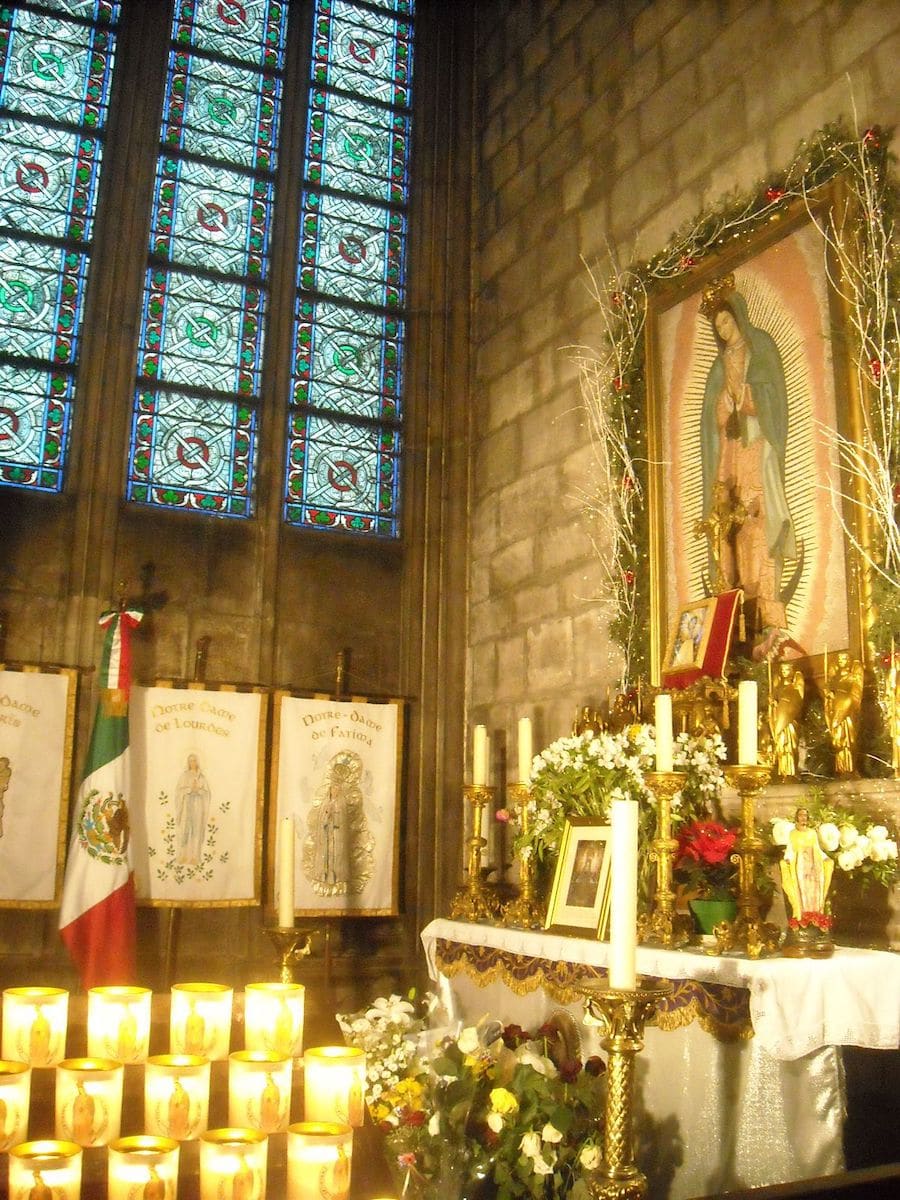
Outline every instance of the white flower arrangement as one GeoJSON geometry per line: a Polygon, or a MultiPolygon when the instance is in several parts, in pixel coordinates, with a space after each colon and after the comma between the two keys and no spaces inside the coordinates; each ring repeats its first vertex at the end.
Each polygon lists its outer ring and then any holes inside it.
{"type": "Polygon", "coordinates": [[[424,998],[425,1012],[417,1016],[414,1002],[397,994],[375,1000],[371,1006],[354,1014],[336,1014],[337,1021],[346,1042],[365,1050],[367,1057],[367,1101],[371,1104],[409,1075],[419,1052],[418,1039],[427,1024],[427,1013],[435,999],[428,993],[424,998]]]}
{"type": "MultiPolygon", "coordinates": [[[[531,792],[526,808],[526,821],[521,821],[513,846],[524,860],[534,855],[540,862],[557,851],[567,817],[608,817],[612,800],[624,798],[636,799],[641,807],[641,831],[644,838],[652,837],[655,831],[655,798],[645,781],[645,775],[655,767],[655,728],[648,724],[635,724],[617,733],[588,731],[556,740],[534,758],[531,773],[531,792]]],[[[720,734],[698,736],[682,733],[677,737],[673,759],[675,769],[684,773],[684,785],[671,799],[673,825],[709,816],[724,780],[720,764],[727,754],[720,734]]]]}
{"type": "MultiPolygon", "coordinates": [[[[834,862],[837,869],[849,876],[859,875],[885,886],[890,886],[899,873],[897,835],[888,826],[848,809],[820,805],[809,810],[809,824],[816,829],[819,844],[834,862]]],[[[796,828],[794,820],[783,817],[775,817],[770,820],[769,838],[774,847],[783,848],[787,846],[792,832],[796,828]]]]}

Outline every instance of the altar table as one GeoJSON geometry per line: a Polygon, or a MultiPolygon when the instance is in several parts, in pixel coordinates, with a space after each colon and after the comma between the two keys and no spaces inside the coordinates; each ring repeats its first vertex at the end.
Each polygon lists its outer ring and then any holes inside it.
{"type": "MultiPolygon", "coordinates": [[[[648,1195],[656,1200],[674,1200],[837,1173],[843,1169],[844,1080],[840,1046],[849,1045],[891,1050],[900,1046],[900,954],[840,948],[827,960],[764,958],[754,961],[743,955],[709,956],[700,948],[673,950],[638,947],[636,968],[641,975],[673,981],[673,991],[646,1032],[644,1051],[636,1057],[637,1162],[648,1178],[648,1195]]],[[[581,1020],[584,1005],[577,985],[606,978],[608,942],[501,927],[436,919],[421,934],[430,975],[451,1021],[472,1025],[484,1014],[534,1030],[562,1008],[581,1020]]],[[[582,1026],[584,1055],[600,1052],[596,1029],[582,1026]]]]}

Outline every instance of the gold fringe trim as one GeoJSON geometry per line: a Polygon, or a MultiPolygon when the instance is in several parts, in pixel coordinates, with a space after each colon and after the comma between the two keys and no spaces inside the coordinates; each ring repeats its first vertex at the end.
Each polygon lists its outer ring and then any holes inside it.
{"type": "MultiPolygon", "coordinates": [[[[556,1004],[569,1005],[583,999],[579,989],[586,981],[607,979],[607,970],[588,965],[532,959],[489,947],[464,946],[438,939],[435,958],[440,971],[450,979],[463,974],[482,988],[499,981],[517,996],[525,996],[539,990],[544,991],[556,1004]]],[[[672,980],[674,991],[650,1023],[665,1031],[675,1031],[697,1021],[703,1030],[722,1042],[749,1040],[754,1034],[749,1015],[749,992],[727,985],[707,984],[692,980],[672,980]]]]}

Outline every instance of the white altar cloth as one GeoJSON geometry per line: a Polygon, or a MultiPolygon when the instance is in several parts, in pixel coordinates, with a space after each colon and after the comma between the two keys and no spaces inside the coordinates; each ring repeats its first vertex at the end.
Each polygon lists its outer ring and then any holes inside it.
{"type": "MultiPolygon", "coordinates": [[[[674,1200],[836,1173],[843,1169],[844,1083],[840,1044],[890,1048],[900,1045],[900,955],[840,948],[831,960],[748,959],[737,954],[713,958],[693,949],[677,951],[638,947],[637,970],[643,975],[747,989],[751,1027],[742,1040],[721,1041],[690,1018],[676,1030],[647,1027],[644,1050],[637,1058],[638,1164],[648,1177],[648,1195],[655,1200],[674,1200]]],[[[421,934],[430,975],[451,1019],[470,1024],[486,1014],[533,1029],[563,1007],[580,1019],[581,1001],[561,1000],[543,985],[540,969],[530,973],[529,961],[574,965],[596,971],[607,965],[608,942],[436,919],[421,934]],[[480,974],[476,964],[463,970],[448,964],[447,946],[460,950],[490,948],[515,957],[522,971],[513,973],[501,962],[480,974]]],[[[596,1030],[584,1027],[585,1054],[597,1052],[596,1030]]]]}

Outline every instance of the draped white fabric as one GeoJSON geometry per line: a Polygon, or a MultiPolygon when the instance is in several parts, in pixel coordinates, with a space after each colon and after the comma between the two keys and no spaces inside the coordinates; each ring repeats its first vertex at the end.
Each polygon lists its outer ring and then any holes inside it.
{"type": "MultiPolygon", "coordinates": [[[[896,1022],[900,1008],[900,959],[891,954],[840,949],[831,961],[771,959],[753,962],[741,957],[713,958],[696,951],[668,951],[639,947],[637,964],[640,974],[675,979],[691,979],[748,988],[754,1036],[741,1041],[720,1041],[694,1021],[678,1029],[647,1028],[644,1049],[636,1061],[638,1121],[638,1164],[647,1176],[652,1200],[676,1200],[830,1174],[843,1170],[844,1079],[839,1044],[884,1047],[897,1046],[896,1022]]],[[[494,971],[488,979],[468,970],[442,971],[438,940],[460,947],[493,947],[524,958],[605,966],[608,947],[604,942],[440,920],[428,924],[421,934],[430,974],[451,1019],[467,1025],[486,1014],[533,1029],[563,1007],[580,1019],[581,1003],[559,1004],[541,985],[538,969],[531,989],[520,975],[515,982],[494,971]]],[[[586,1054],[598,1052],[595,1029],[584,1026],[583,1047],[586,1054]]]]}

